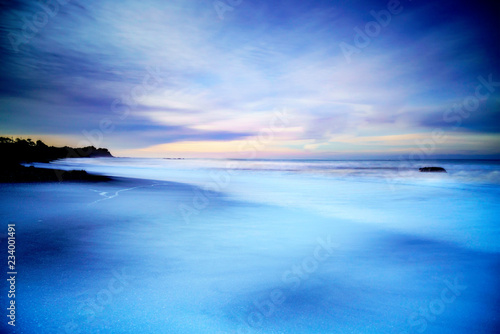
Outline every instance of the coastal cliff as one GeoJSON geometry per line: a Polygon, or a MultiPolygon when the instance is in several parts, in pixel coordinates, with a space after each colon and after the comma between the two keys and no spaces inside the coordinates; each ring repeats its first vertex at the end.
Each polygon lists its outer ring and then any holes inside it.
{"type": "Polygon", "coordinates": [[[29,167],[25,167],[20,164],[24,163],[41,162],[47,163],[54,160],[65,158],[78,158],[113,157],[108,149],[91,146],[79,148],[48,146],[40,140],[35,142],[30,139],[13,139],[5,137],[0,137],[0,155],[2,158],[2,163],[0,166],[0,182],[29,182],[81,180],[82,181],[98,181],[111,180],[108,177],[92,175],[84,171],[67,171],[52,169],[48,169],[29,167]]]}

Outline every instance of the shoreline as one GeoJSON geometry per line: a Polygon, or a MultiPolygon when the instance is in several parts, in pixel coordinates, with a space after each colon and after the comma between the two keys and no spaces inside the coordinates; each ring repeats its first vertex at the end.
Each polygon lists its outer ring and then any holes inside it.
{"type": "Polygon", "coordinates": [[[79,148],[72,148],[67,146],[61,147],[48,146],[40,140],[34,142],[30,139],[25,140],[20,138],[15,139],[6,137],[0,137],[0,155],[5,158],[3,163],[0,167],[0,183],[19,183],[42,182],[84,181],[94,182],[111,180],[109,176],[89,174],[84,170],[67,170],[40,168],[31,166],[28,167],[21,164],[25,163],[41,162],[48,163],[63,158],[82,158],[105,157],[113,157],[108,149],[91,146],[79,148]]]}
{"type": "Polygon", "coordinates": [[[1,184],[10,183],[27,183],[50,182],[64,182],[73,181],[96,182],[105,182],[113,180],[111,177],[103,175],[99,175],[87,173],[85,170],[66,170],[43,168],[34,167],[34,166],[27,167],[19,165],[8,168],[1,168],[0,182],[1,184]]]}

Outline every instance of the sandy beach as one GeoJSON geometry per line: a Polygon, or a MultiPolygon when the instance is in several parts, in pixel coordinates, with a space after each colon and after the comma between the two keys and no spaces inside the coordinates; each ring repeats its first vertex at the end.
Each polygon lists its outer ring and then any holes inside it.
{"type": "MultiPolygon", "coordinates": [[[[451,194],[449,186],[423,188],[415,185],[398,185],[396,191],[390,191],[387,184],[360,177],[343,180],[321,176],[318,185],[328,183],[332,193],[311,197],[317,185],[299,174],[279,173],[289,187],[283,190],[278,177],[273,185],[266,181],[279,174],[260,171],[242,172],[230,181],[240,192],[233,192],[231,184],[217,192],[193,184],[167,181],[169,172],[160,180],[116,177],[107,182],[85,182],[2,184],[0,189],[2,224],[15,223],[17,236],[19,328],[36,333],[135,333],[139,332],[200,333],[466,333],[494,333],[499,296],[497,291],[499,258],[496,244],[485,245],[489,236],[497,241],[498,234],[473,232],[481,226],[465,228],[458,220],[472,221],[463,211],[470,205],[470,189],[454,190],[454,202],[439,209],[454,222],[456,229],[449,229],[446,219],[436,220],[432,198],[451,194]],[[341,212],[353,205],[371,213],[371,221],[362,222],[341,212]],[[385,200],[379,196],[382,188],[395,210],[374,210],[385,200]],[[199,210],[186,221],[182,205],[195,209],[197,200],[199,210]],[[317,210],[326,196],[335,211],[317,210]],[[426,223],[411,227],[412,221],[427,218],[432,221],[433,229],[426,223]],[[419,205],[405,217],[395,206],[403,208],[419,205]],[[303,205],[297,205],[296,195],[303,195],[303,205]],[[298,188],[302,179],[310,188],[298,188]],[[251,183],[255,186],[245,190],[240,186],[251,183]],[[342,194],[334,198],[335,186],[342,194]],[[288,204],[279,204],[279,200],[288,200],[288,204]],[[392,221],[391,214],[400,221],[392,221]],[[404,228],[391,227],[406,224],[404,228]]],[[[481,206],[477,206],[473,216],[484,220],[494,209],[488,202],[498,199],[498,192],[477,184],[475,195],[482,189],[481,206]]],[[[88,170],[111,170],[108,162],[84,160],[88,170]]],[[[132,167],[118,161],[113,173],[120,174],[132,167]]],[[[185,175],[208,177],[206,171],[186,169],[185,175]]],[[[169,173],[179,176],[179,165],[169,173]]],[[[491,228],[485,220],[482,229],[491,228]]],[[[73,160],[66,167],[80,162],[73,160]]]]}

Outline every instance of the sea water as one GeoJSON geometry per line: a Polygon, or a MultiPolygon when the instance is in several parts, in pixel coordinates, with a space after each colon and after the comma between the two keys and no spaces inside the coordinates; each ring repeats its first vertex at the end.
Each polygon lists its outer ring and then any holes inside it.
{"type": "Polygon", "coordinates": [[[495,333],[498,329],[500,243],[499,238],[500,161],[447,160],[412,163],[401,161],[254,160],[97,158],[93,159],[66,159],[34,166],[69,170],[76,169],[112,176],[113,181],[94,183],[84,182],[5,184],[0,186],[1,244],[6,245],[7,224],[15,224],[17,248],[16,329],[19,333],[495,333]],[[420,173],[417,167],[442,166],[448,173],[420,173]]]}

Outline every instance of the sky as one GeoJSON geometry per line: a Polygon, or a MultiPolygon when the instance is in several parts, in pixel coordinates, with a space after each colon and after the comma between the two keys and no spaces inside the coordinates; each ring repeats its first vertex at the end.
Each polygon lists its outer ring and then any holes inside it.
{"type": "Polygon", "coordinates": [[[333,1],[201,0],[139,1],[81,0],[0,1],[0,135],[40,139],[52,145],[107,147],[115,156],[147,157],[278,158],[313,158],[317,159],[395,157],[500,158],[500,6],[492,1],[333,1]]]}

